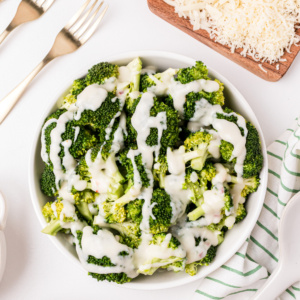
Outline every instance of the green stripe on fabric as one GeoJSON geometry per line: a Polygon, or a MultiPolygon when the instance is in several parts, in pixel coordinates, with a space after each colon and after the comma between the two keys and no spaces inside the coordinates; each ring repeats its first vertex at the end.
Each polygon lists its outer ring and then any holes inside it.
{"type": "Polygon", "coordinates": [[[287,129],[287,131],[294,132],[294,130],[292,129],[287,129]]]}
{"type": "Polygon", "coordinates": [[[284,169],[290,174],[294,176],[300,177],[300,173],[296,172],[294,172],[290,170],[287,168],[285,163],[283,163],[284,169]]]}
{"type": "Polygon", "coordinates": [[[278,198],[278,194],[277,194],[269,188],[267,188],[267,191],[271,194],[277,198],[279,204],[283,206],[286,206],[286,203],[284,203],[278,198]]]}
{"type": "Polygon", "coordinates": [[[247,254],[246,253],[246,258],[247,258],[251,261],[256,263],[254,259],[252,258],[247,254]]]}
{"type": "Polygon", "coordinates": [[[268,206],[264,203],[263,206],[265,208],[272,214],[277,218],[280,220],[280,217],[275,213],[277,212],[275,212],[268,206]]]}
{"type": "Polygon", "coordinates": [[[199,290],[196,290],[197,293],[207,297],[211,299],[218,300],[220,300],[224,298],[225,297],[216,297],[203,292],[199,290]]]}
{"type": "Polygon", "coordinates": [[[280,175],[273,171],[269,169],[268,168],[268,172],[273,175],[280,179],[280,175]]]}
{"type": "Polygon", "coordinates": [[[276,140],[274,141],[283,145],[287,145],[288,144],[280,140],[276,140]]]}
{"type": "Polygon", "coordinates": [[[230,295],[234,295],[239,293],[252,291],[255,292],[258,290],[256,289],[247,289],[239,291],[229,294],[230,295]]]}
{"type": "Polygon", "coordinates": [[[294,299],[296,299],[295,295],[288,289],[286,289],[286,292],[290,294],[294,299]]]}
{"type": "Polygon", "coordinates": [[[242,272],[238,270],[231,268],[227,266],[224,265],[220,267],[222,268],[229,271],[245,277],[249,276],[257,272],[262,266],[260,266],[260,265],[256,267],[256,268],[245,273],[242,272]]]}
{"type": "Polygon", "coordinates": [[[292,286],[292,290],[293,289],[296,291],[300,291],[300,288],[299,288],[292,286]]]}
{"type": "Polygon", "coordinates": [[[292,189],[288,187],[285,186],[281,180],[281,184],[282,188],[288,192],[295,193],[299,192],[300,190],[296,189],[292,189]]]}
{"type": "Polygon", "coordinates": [[[266,253],[273,259],[277,262],[278,262],[278,259],[268,250],[261,244],[255,239],[251,236],[250,237],[251,241],[264,251],[266,253]]]}
{"type": "Polygon", "coordinates": [[[235,254],[243,258],[245,258],[245,255],[239,252],[236,252],[235,254]]]}
{"type": "Polygon", "coordinates": [[[214,278],[210,277],[207,277],[205,278],[215,282],[219,283],[225,286],[227,286],[233,288],[242,288],[240,287],[228,284],[224,282],[214,278]]]}
{"type": "Polygon", "coordinates": [[[269,151],[267,151],[267,154],[276,158],[282,161],[283,159],[283,158],[269,151]]]}
{"type": "Polygon", "coordinates": [[[278,194],[277,194],[269,188],[267,188],[267,191],[273,195],[273,196],[278,197],[278,194]]]}
{"type": "Polygon", "coordinates": [[[266,227],[261,223],[258,221],[257,220],[257,225],[268,233],[271,237],[277,241],[278,241],[278,237],[277,237],[266,227]]]}

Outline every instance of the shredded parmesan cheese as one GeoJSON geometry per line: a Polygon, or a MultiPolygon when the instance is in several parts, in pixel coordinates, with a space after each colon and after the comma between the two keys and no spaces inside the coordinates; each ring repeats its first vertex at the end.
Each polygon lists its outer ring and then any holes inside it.
{"type": "Polygon", "coordinates": [[[260,65],[259,63],[259,67],[263,72],[267,73],[267,70],[264,69],[261,63],[260,65]]]}
{"type": "Polygon", "coordinates": [[[239,53],[243,56],[249,55],[257,61],[274,63],[278,61],[285,51],[290,52],[291,46],[300,42],[300,37],[296,34],[295,29],[300,22],[300,0],[163,0],[168,4],[174,6],[176,12],[180,17],[189,18],[194,30],[203,29],[207,31],[213,39],[222,44],[230,47],[232,52],[239,48],[243,50],[239,53]]]}

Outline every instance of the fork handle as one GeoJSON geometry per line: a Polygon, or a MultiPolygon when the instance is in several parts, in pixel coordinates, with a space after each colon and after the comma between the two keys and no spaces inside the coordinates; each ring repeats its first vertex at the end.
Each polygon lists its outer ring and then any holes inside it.
{"type": "Polygon", "coordinates": [[[1,34],[0,37],[0,44],[4,41],[6,37],[10,34],[13,29],[15,29],[15,25],[14,27],[11,23],[1,34]]]}
{"type": "Polygon", "coordinates": [[[5,97],[0,101],[0,125],[6,117],[14,106],[18,101],[30,83],[35,77],[35,76],[53,59],[48,56],[46,56],[41,63],[39,63],[31,73],[13,90],[5,97]]]}

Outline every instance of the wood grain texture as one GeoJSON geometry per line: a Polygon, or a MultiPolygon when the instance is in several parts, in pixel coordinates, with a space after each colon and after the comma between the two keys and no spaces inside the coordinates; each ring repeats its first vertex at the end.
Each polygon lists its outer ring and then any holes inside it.
{"type": "MultiPolygon", "coordinates": [[[[214,41],[205,30],[201,30],[193,31],[193,28],[188,19],[181,18],[174,12],[174,8],[166,3],[162,0],[148,0],[149,9],[155,14],[166,21],[213,49],[261,78],[270,81],[277,81],[282,78],[289,68],[300,50],[300,47],[292,46],[290,53],[286,52],[281,59],[286,60],[273,64],[257,62],[252,57],[248,56],[244,57],[239,54],[242,50],[237,49],[234,53],[231,52],[229,47],[220,44],[214,41]],[[268,72],[263,71],[258,64],[262,64],[262,68],[268,72]],[[279,70],[275,69],[277,64],[279,64],[279,70]]],[[[297,29],[297,34],[300,35],[300,29],[297,29]]]]}

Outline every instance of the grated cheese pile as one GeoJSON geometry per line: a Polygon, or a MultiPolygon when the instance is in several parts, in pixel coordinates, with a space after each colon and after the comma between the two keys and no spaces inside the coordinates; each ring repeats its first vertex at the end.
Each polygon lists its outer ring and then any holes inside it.
{"type": "Polygon", "coordinates": [[[211,38],[224,45],[228,45],[233,53],[238,48],[242,48],[241,56],[251,55],[255,60],[266,61],[273,63],[279,61],[285,50],[289,52],[292,45],[300,42],[300,37],[295,33],[295,29],[299,28],[300,18],[300,0],[163,0],[168,4],[174,6],[176,12],[180,17],[189,18],[194,30],[203,29],[209,33],[211,38]]]}

